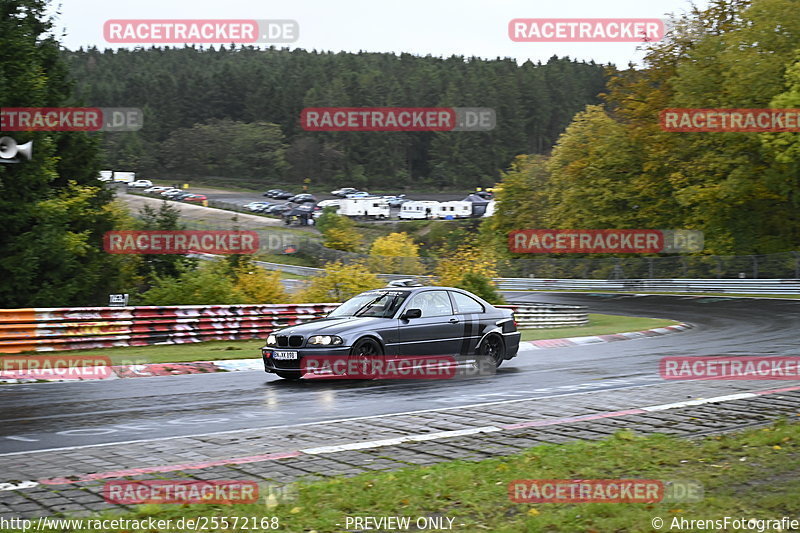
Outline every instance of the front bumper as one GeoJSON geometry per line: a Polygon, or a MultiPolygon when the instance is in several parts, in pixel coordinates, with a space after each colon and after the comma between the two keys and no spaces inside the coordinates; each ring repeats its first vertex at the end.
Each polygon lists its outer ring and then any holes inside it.
{"type": "Polygon", "coordinates": [[[266,372],[285,371],[300,371],[302,367],[303,358],[334,356],[345,356],[350,354],[351,346],[339,346],[335,347],[315,348],[289,348],[267,347],[262,347],[262,358],[266,372]],[[274,359],[272,355],[274,351],[285,352],[297,352],[297,359],[274,359]]]}

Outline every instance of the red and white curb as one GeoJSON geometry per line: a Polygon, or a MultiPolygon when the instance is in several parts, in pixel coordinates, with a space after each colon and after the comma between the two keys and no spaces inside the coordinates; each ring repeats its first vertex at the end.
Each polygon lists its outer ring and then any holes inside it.
{"type": "MultiPolygon", "coordinates": [[[[129,469],[57,478],[50,478],[12,483],[0,483],[0,491],[19,490],[44,485],[61,485],[150,474],[202,469],[219,466],[263,462],[303,456],[316,456],[346,451],[369,449],[396,445],[412,442],[423,442],[462,436],[507,431],[523,428],[561,425],[607,418],[612,418],[714,403],[719,403],[800,390],[800,386],[782,388],[705,398],[681,402],[655,405],[581,416],[535,420],[520,423],[488,426],[458,430],[408,435],[386,439],[354,442],[329,446],[315,447],[282,452],[210,461],[129,469]]],[[[15,452],[16,455],[27,452],[15,452]]],[[[523,400],[510,400],[514,402],[523,400]]]]}
{"type": "MultiPolygon", "coordinates": [[[[66,379],[62,378],[32,379],[4,378],[0,370],[0,383],[62,382],[96,380],[151,377],[243,371],[264,371],[262,359],[246,359],[192,362],[180,363],[155,363],[136,365],[123,365],[111,366],[111,372],[88,372],[87,375],[100,377],[88,377],[84,379],[66,379]]],[[[693,325],[682,323],[677,325],[640,331],[605,335],[576,337],[530,341],[521,341],[520,352],[535,350],[603,343],[659,336],[691,329],[693,325]]]]}
{"type": "Polygon", "coordinates": [[[544,349],[564,347],[603,343],[661,336],[667,334],[685,331],[694,327],[690,324],[686,323],[681,323],[676,325],[633,332],[620,333],[603,335],[562,338],[556,339],[548,339],[532,341],[521,341],[521,349],[531,350],[538,349],[544,349]],[[522,345],[529,345],[529,348],[523,348],[522,345]]]}

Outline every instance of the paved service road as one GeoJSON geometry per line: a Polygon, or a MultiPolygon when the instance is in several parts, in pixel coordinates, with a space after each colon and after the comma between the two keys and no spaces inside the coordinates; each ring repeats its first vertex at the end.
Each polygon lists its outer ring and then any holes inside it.
{"type": "MultiPolygon", "coordinates": [[[[534,301],[588,305],[591,312],[670,318],[695,325],[687,332],[622,342],[522,352],[516,359],[505,363],[496,376],[444,381],[323,381],[287,382],[261,372],[244,372],[75,383],[57,383],[2,386],[0,392],[4,408],[0,440],[0,454],[204,434],[236,430],[284,426],[530,398],[544,398],[575,393],[665,384],[658,376],[658,360],[665,356],[735,355],[800,355],[797,333],[800,322],[800,301],[759,299],[583,294],[547,294],[505,293],[511,302],[534,301]]],[[[500,413],[511,408],[500,403],[494,412],[500,413]]],[[[764,389],[787,382],[763,382],[764,389]]]]}

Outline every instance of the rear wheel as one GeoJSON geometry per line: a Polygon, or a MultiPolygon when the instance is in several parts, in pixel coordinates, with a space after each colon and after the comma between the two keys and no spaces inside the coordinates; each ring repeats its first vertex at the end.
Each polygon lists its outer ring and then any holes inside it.
{"type": "Polygon", "coordinates": [[[499,367],[505,359],[505,345],[503,340],[499,335],[493,334],[485,338],[478,350],[478,354],[490,358],[494,363],[496,367],[499,367]]]}

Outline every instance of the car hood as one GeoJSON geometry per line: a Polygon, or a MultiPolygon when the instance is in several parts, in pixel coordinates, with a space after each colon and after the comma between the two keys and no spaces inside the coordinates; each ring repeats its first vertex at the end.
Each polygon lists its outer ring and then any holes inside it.
{"type": "Polygon", "coordinates": [[[385,324],[391,319],[371,317],[337,317],[335,318],[324,318],[307,323],[289,327],[273,332],[274,334],[285,335],[299,335],[308,336],[317,334],[324,335],[339,335],[344,334],[352,330],[366,330],[379,324],[385,324]]]}

